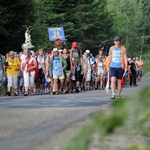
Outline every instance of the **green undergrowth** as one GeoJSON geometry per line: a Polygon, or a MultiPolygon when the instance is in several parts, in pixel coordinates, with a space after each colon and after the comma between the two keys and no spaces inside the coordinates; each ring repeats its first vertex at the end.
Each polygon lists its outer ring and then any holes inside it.
{"type": "Polygon", "coordinates": [[[89,150],[90,144],[92,140],[92,136],[96,131],[99,135],[101,140],[100,142],[103,147],[99,146],[99,149],[105,149],[111,150],[107,145],[103,144],[102,138],[104,140],[106,136],[113,136],[117,135],[122,136],[127,138],[128,136],[133,137],[136,141],[136,137],[143,137],[149,140],[147,140],[141,143],[137,142],[137,143],[132,145],[132,143],[127,147],[124,149],[118,148],[118,150],[150,150],[150,91],[150,87],[146,87],[141,91],[127,98],[122,99],[118,99],[112,102],[112,108],[108,110],[102,111],[101,111],[92,118],[92,123],[91,123],[84,128],[70,143],[65,150],[89,150]],[[104,148],[104,145],[106,146],[107,148],[104,148]]]}
{"type": "Polygon", "coordinates": [[[90,138],[92,133],[94,132],[94,128],[93,124],[89,124],[84,128],[83,128],[81,132],[74,138],[73,139],[68,146],[67,146],[65,150],[87,150],[89,146],[89,145],[91,142],[91,138],[90,138]]]}
{"type": "Polygon", "coordinates": [[[146,52],[148,53],[142,55],[142,59],[144,64],[143,73],[144,74],[145,74],[150,71],[150,60],[149,62],[150,58],[150,52],[146,52]]]}

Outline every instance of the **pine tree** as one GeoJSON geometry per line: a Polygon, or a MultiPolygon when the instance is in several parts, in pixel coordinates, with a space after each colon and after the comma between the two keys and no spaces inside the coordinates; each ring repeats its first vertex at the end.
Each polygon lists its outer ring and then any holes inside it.
{"type": "MultiPolygon", "coordinates": [[[[41,21],[48,27],[63,26],[65,30],[66,40],[66,41],[68,48],[70,48],[73,41],[77,41],[82,49],[92,49],[102,41],[108,38],[110,28],[112,24],[111,20],[108,13],[106,9],[105,9],[107,5],[106,0],[99,0],[101,1],[95,0],[64,0],[60,1],[56,0],[44,0],[42,1],[38,1],[38,6],[39,4],[41,8],[39,14],[43,16],[42,17],[41,21]]],[[[47,29],[44,30],[47,31],[47,29]]],[[[43,29],[45,28],[44,26],[43,29]]]]}

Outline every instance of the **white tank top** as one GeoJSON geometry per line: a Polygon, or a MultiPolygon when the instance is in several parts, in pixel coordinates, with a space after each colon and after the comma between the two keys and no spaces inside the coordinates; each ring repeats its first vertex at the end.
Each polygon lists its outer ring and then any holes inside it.
{"type": "Polygon", "coordinates": [[[99,74],[104,73],[103,64],[102,62],[98,62],[98,75],[101,75],[99,74]]]}

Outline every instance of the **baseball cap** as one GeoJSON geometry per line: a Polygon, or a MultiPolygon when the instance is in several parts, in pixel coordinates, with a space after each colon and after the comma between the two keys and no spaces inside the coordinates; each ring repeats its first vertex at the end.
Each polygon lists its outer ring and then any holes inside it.
{"type": "Polygon", "coordinates": [[[90,52],[90,50],[86,50],[85,52],[89,54],[90,52]]]}
{"type": "Polygon", "coordinates": [[[114,41],[118,41],[116,40],[121,41],[121,37],[119,36],[115,36],[114,39],[114,41]]]}
{"type": "Polygon", "coordinates": [[[73,49],[74,48],[78,47],[78,43],[77,42],[73,42],[72,45],[73,49]]]}

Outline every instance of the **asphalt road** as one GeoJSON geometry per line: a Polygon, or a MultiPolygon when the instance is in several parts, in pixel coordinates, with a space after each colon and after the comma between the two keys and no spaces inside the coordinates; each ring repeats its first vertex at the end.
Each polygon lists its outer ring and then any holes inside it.
{"type": "MultiPolygon", "coordinates": [[[[85,125],[88,119],[99,110],[107,110],[111,105],[110,94],[108,94],[103,90],[95,90],[93,91],[83,92],[76,94],[70,94],[54,96],[52,95],[30,96],[26,97],[22,96],[14,97],[15,96],[7,97],[0,97],[0,150],[61,150],[69,140],[69,139],[73,137],[83,125],[85,125]]],[[[123,96],[130,94],[146,86],[150,86],[150,74],[147,74],[139,84],[138,87],[125,87],[123,90],[123,96]]]]}

